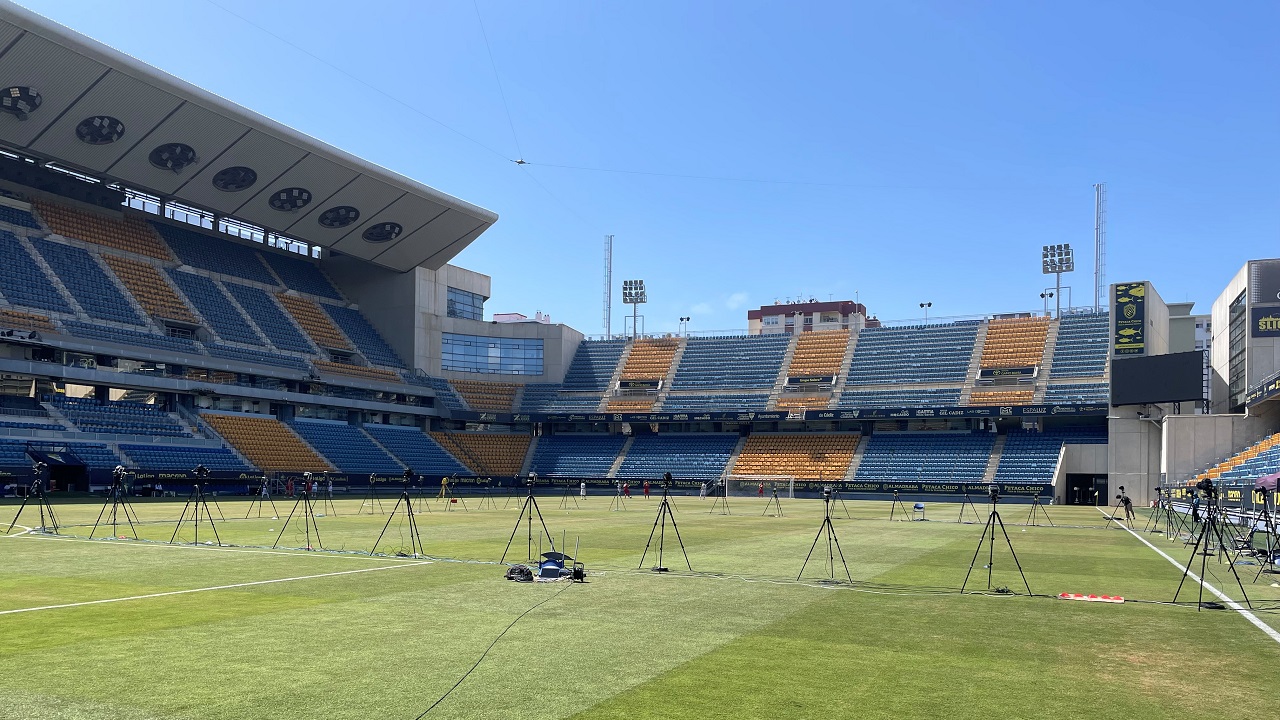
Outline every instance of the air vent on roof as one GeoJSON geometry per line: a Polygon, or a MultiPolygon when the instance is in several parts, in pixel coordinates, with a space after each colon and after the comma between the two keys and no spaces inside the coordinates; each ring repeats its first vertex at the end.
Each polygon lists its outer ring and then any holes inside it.
{"type": "Polygon", "coordinates": [[[77,126],[75,132],[78,139],[87,144],[94,145],[104,145],[113,143],[121,138],[125,131],[125,126],[119,119],[109,116],[102,115],[89,117],[81,121],[77,126]]]}
{"type": "Polygon", "coordinates": [[[235,166],[222,169],[215,174],[211,182],[216,189],[226,192],[237,192],[248,188],[255,184],[257,179],[256,171],[248,167],[242,166],[235,166]]]}
{"type": "Polygon", "coordinates": [[[287,212],[297,211],[310,203],[313,195],[308,190],[298,187],[291,187],[273,193],[269,200],[270,207],[278,211],[287,212]]]}
{"type": "Polygon", "coordinates": [[[149,159],[150,163],[158,168],[178,173],[198,160],[195,149],[183,143],[168,143],[157,147],[150,152],[149,159]]]}
{"type": "Polygon", "coordinates": [[[361,215],[357,208],[350,206],[337,206],[324,211],[319,217],[318,221],[321,226],[328,228],[339,228],[347,226],[357,221],[361,215]]]}
{"type": "Polygon", "coordinates": [[[392,222],[385,222],[373,225],[366,229],[362,235],[365,240],[372,243],[377,243],[386,242],[394,239],[404,230],[400,224],[392,222]]]}
{"type": "Polygon", "coordinates": [[[42,96],[31,87],[23,86],[13,86],[0,91],[0,110],[14,115],[18,120],[23,121],[27,119],[30,113],[39,108],[42,102],[42,96]]]}

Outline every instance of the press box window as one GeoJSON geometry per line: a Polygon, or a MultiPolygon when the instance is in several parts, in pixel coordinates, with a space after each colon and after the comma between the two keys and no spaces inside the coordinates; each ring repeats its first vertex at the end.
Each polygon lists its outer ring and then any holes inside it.
{"type": "Polygon", "coordinates": [[[451,317],[476,320],[483,320],[485,296],[450,287],[447,290],[447,315],[451,317]]]}

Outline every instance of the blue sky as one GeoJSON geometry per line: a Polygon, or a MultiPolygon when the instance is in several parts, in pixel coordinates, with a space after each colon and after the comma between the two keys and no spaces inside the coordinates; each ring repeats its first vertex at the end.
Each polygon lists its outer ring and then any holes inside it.
{"type": "MultiPolygon", "coordinates": [[[[544,312],[590,335],[602,332],[602,242],[615,234],[614,294],[629,277],[647,280],[646,330],[675,329],[679,315],[690,315],[695,332],[744,328],[747,308],[795,297],[858,298],[883,320],[919,317],[921,301],[933,301],[932,317],[1038,309],[1046,279],[1038,269],[1041,244],[1072,242],[1080,270],[1066,278],[1077,305],[1092,304],[1093,182],[1109,185],[1109,281],[1151,279],[1167,301],[1195,300],[1201,313],[1245,259],[1279,255],[1280,181],[1279,4],[1260,2],[893,2],[889,3],[629,2],[587,3],[245,0],[128,1],[26,0],[26,6],[155,66],[355,154],[499,213],[501,220],[453,262],[494,277],[488,311],[544,312]],[[493,67],[511,108],[509,122],[493,67]]],[[[616,303],[613,330],[621,331],[623,308],[616,303]]]]}

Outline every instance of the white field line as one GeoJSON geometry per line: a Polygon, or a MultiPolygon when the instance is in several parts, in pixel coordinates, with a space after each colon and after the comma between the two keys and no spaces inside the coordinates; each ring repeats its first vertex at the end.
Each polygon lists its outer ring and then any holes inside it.
{"type": "MultiPolygon", "coordinates": [[[[1179,569],[1186,573],[1188,577],[1201,584],[1229,607],[1239,613],[1252,624],[1259,628],[1273,640],[1280,644],[1280,632],[1268,625],[1247,609],[1209,583],[1200,578],[1193,572],[1147,540],[1123,523],[1118,524],[1145,545],[1179,569]]],[[[1108,513],[1099,509],[1104,516],[1108,513]]]]}
{"type": "Polygon", "coordinates": [[[39,611],[139,600],[188,594],[273,584],[330,577],[389,570],[431,564],[429,560],[410,564],[403,564],[334,572],[294,577],[265,580],[157,593],[117,598],[113,598],[0,611],[0,615],[6,615],[39,611]]]}
{"type": "Polygon", "coordinates": [[[130,541],[119,541],[108,538],[93,539],[35,534],[29,529],[23,533],[15,533],[7,537],[24,537],[30,540],[47,540],[51,541],[92,543],[100,546],[157,549],[164,548],[219,552],[279,555],[295,557],[322,557],[361,560],[371,560],[413,562],[408,558],[380,557],[367,555],[337,554],[321,551],[287,551],[263,549],[223,547],[210,545],[170,544],[163,542],[146,543],[130,541]]]}
{"type": "Polygon", "coordinates": [[[14,538],[22,536],[33,531],[33,528],[20,525],[15,525],[13,527],[22,528],[21,532],[14,533],[6,535],[0,533],[0,539],[10,538],[14,538]]]}

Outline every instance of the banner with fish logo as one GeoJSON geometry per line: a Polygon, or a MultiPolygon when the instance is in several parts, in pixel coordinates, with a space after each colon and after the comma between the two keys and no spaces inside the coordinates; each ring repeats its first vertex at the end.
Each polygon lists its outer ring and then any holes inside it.
{"type": "Polygon", "coordinates": [[[1118,283],[1114,285],[1114,299],[1115,309],[1113,313],[1114,321],[1113,350],[1115,355],[1145,355],[1145,282],[1136,283],[1118,283]]]}

